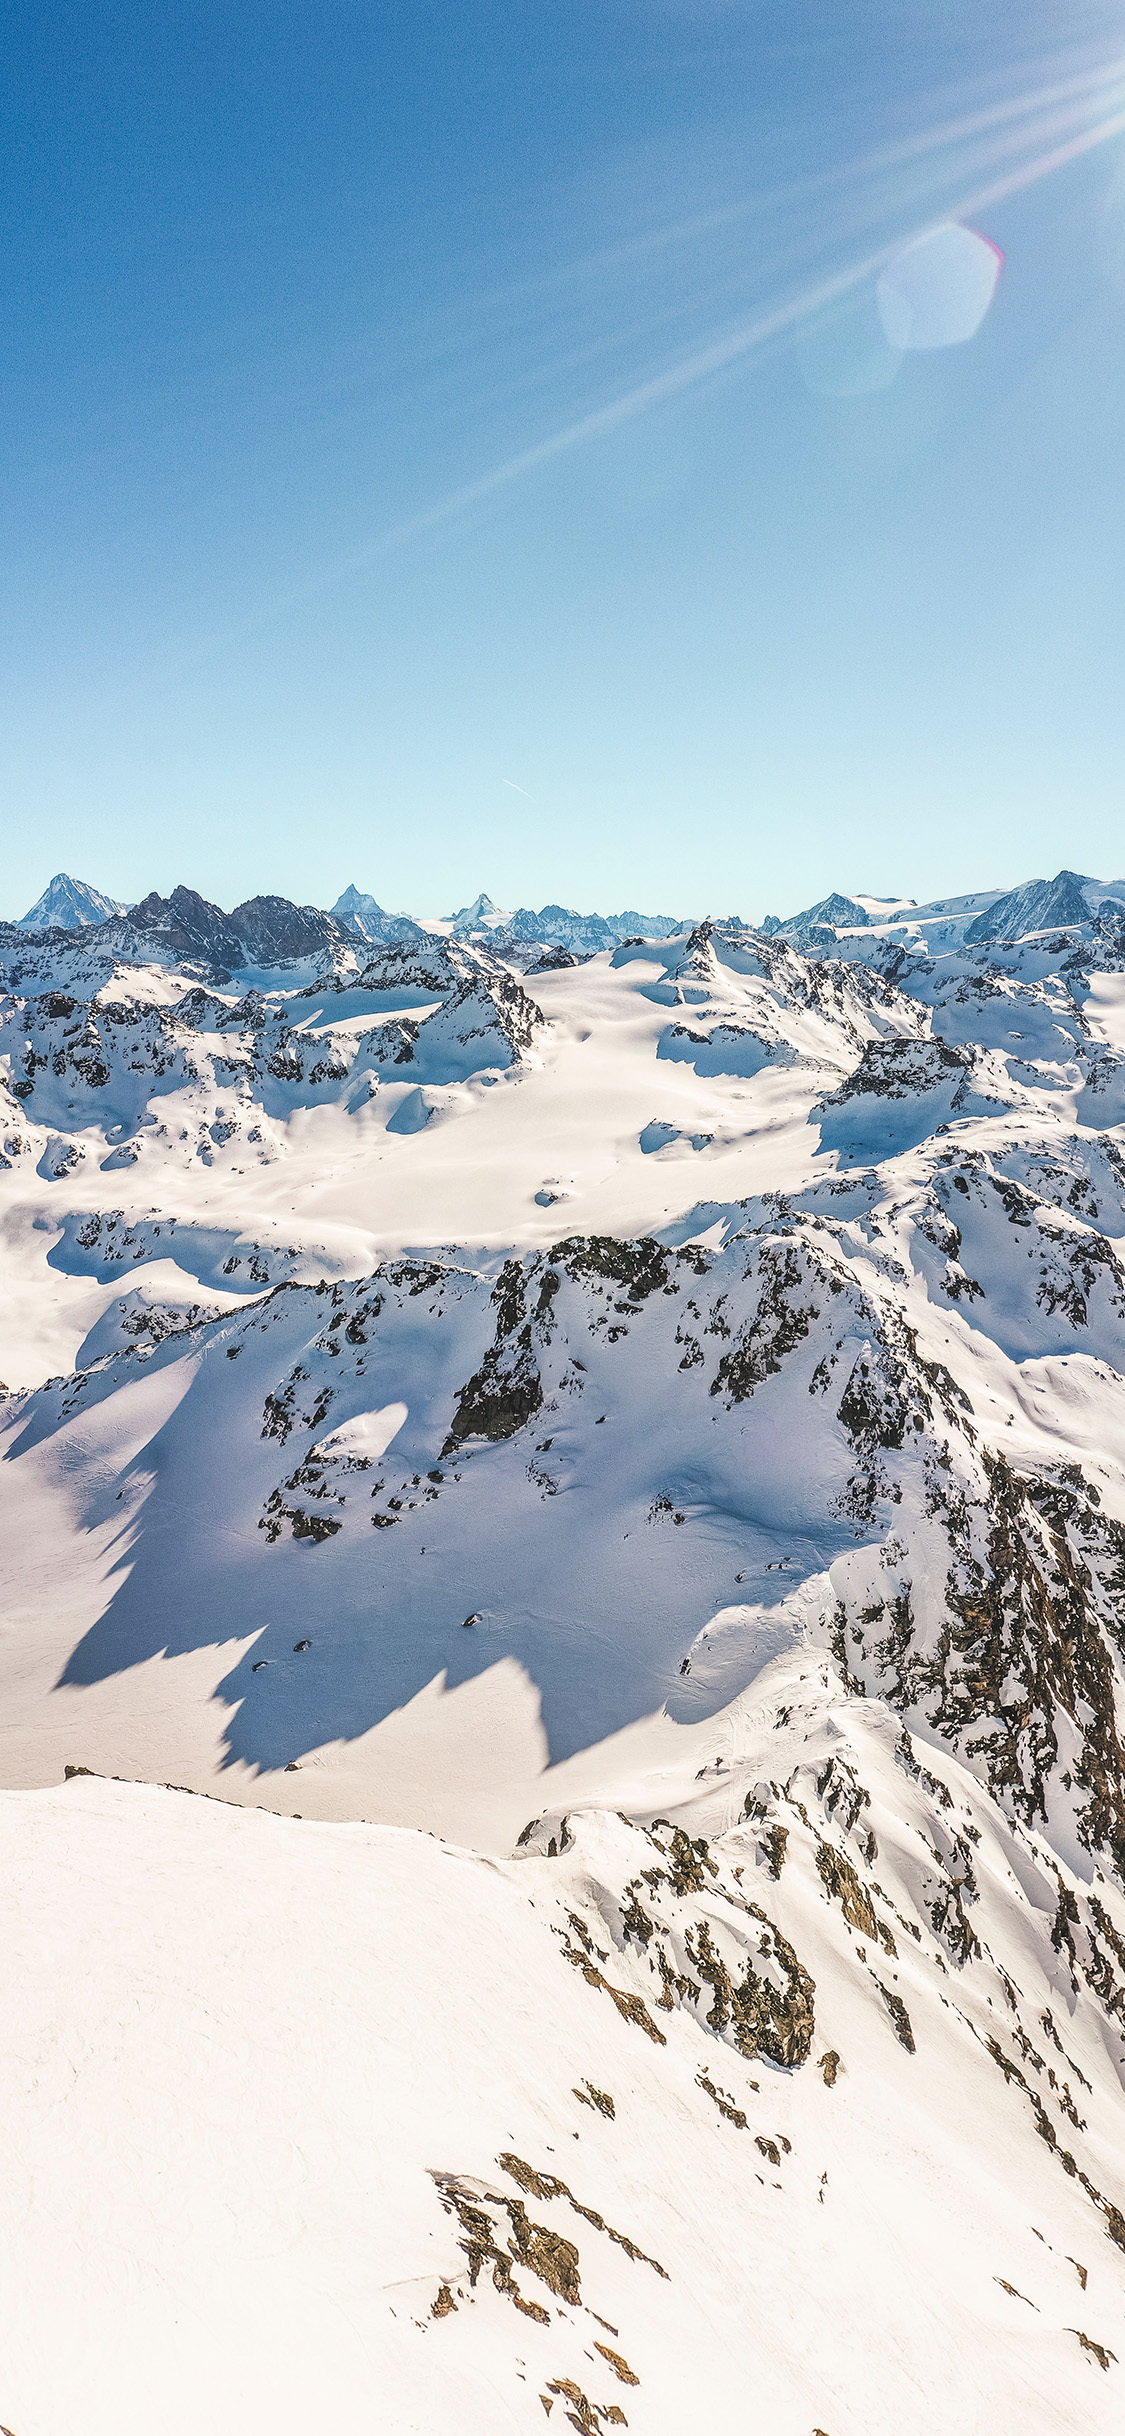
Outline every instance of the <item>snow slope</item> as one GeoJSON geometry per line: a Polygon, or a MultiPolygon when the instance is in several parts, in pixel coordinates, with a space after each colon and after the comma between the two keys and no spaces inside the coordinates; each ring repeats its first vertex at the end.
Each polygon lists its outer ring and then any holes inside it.
{"type": "Polygon", "coordinates": [[[137,929],[0,938],[0,1371],[0,1780],[6,1832],[5,2273],[0,2418],[16,2435],[161,2426],[392,2428],[683,2428],[719,2409],[770,2432],[1116,2428],[1125,2340],[1125,920],[1115,913],[968,940],[985,902],[961,903],[941,953],[893,935],[875,898],[834,945],[713,923],[528,973],[490,937],[300,934],[279,899],[237,909],[276,964],[230,969],[225,916],[182,890],[137,929]]]}
{"type": "Polygon", "coordinates": [[[9,1610],[21,1618],[0,1734],[9,1784],[49,1781],[80,1739],[89,1765],[284,1798],[292,1760],[311,1778],[300,1803],[325,1815],[381,1815],[505,1845],[543,1765],[568,1767],[663,1707],[697,1631],[780,1564],[862,1615],[874,1551],[891,1600],[908,1596],[921,1677],[941,1636],[951,1561],[980,1566],[1005,1499],[1042,1559],[1040,1497],[1073,1495],[1081,1565],[1100,1514],[1098,1636],[1112,1677],[1120,1434],[1118,1384],[1125,1353],[1123,1154],[1097,1124],[1121,1065],[1091,990],[1116,974],[988,970],[964,953],[895,985],[875,971],[706,931],[539,977],[535,1000],[504,967],[454,940],[392,949],[322,989],[224,994],[144,975],[145,996],[12,996],[13,1129],[3,1138],[11,1383],[59,1361],[55,1382],[6,1406],[0,1504],[10,1516],[9,1610]],[[375,1452],[336,1436],[397,1421],[375,1452]]]}
{"type": "Polygon", "coordinates": [[[165,1791],[80,1779],[42,1794],[6,1795],[3,2404],[10,2426],[35,2436],[145,2428],[439,2432],[626,2427],[668,2436],[719,2414],[774,2436],[898,2436],[899,2430],[1112,2431],[1120,2424],[1125,2220],[1115,2211],[1123,2118],[1121,2040],[1106,2030],[1105,1989],[1119,1986],[1125,1907],[1117,1891],[1072,1880],[955,1765],[911,1746],[884,1705],[843,1698],[830,1667],[805,1655],[778,1658],[727,1715],[717,1763],[681,1742],[615,1810],[548,1819],[501,1865],[420,1834],[282,1820],[165,1791]]]}

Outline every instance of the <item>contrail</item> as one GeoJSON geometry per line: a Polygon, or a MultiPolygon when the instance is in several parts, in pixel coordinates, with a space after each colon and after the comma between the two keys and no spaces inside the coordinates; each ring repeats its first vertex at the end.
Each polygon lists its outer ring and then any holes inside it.
{"type": "Polygon", "coordinates": [[[526,791],[515,783],[502,778],[501,782],[515,791],[520,793],[529,801],[535,802],[537,800],[526,791]]]}

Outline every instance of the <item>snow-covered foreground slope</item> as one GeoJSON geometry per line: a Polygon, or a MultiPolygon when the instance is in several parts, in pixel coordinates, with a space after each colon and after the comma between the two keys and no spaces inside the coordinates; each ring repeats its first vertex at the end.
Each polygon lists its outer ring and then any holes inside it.
{"type": "Polygon", "coordinates": [[[1085,925],[920,954],[862,927],[829,955],[723,924],[519,972],[481,942],[431,934],[224,977],[103,935],[0,940],[0,1372],[0,1795],[13,2000],[3,2031],[8,2334],[0,2422],[19,2436],[104,2427],[515,2429],[542,2423],[680,2430],[719,2410],[773,2432],[1116,2428],[1125,2331],[1125,926],[1114,912],[1085,925]]]}
{"type": "Polygon", "coordinates": [[[828,1664],[782,1657],[724,1719],[721,1760],[694,1771],[683,1749],[654,1772],[641,1807],[543,1819],[514,1859],[499,1866],[415,1832],[281,1820],[164,1791],[79,1779],[46,1793],[4,1796],[3,2411],[20,2436],[141,2429],[479,2431],[619,2425],[668,2436],[720,2416],[780,2436],[1117,2429],[1125,2343],[1121,2016],[1125,1905],[1116,1889],[1078,1882],[953,1764],[909,1743],[884,1704],[843,1697],[828,1664]]]}

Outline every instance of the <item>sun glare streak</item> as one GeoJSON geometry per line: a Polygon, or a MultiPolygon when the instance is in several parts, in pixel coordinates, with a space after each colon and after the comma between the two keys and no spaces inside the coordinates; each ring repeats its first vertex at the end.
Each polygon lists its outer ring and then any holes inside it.
{"type": "MultiPolygon", "coordinates": [[[[509,324],[523,306],[563,298],[648,262],[655,262],[754,219],[759,222],[834,192],[856,198],[840,208],[857,233],[873,219],[871,201],[862,199],[863,186],[933,160],[940,175],[940,155],[995,137],[990,153],[1062,136],[1070,122],[1080,125],[1092,102],[1107,105],[1110,89],[1125,81],[1125,60],[1100,58],[1063,75],[1061,54],[1043,63],[1046,80],[1003,99],[966,107],[909,135],[702,212],[673,220],[525,279],[500,281],[429,314],[423,325],[406,325],[363,346],[361,364],[332,373],[321,356],[301,379],[297,393],[300,401],[343,397],[385,375],[389,356],[398,377],[465,357],[467,328],[478,336],[490,317],[509,324]]],[[[658,319],[651,314],[629,326],[596,333],[541,370],[536,384],[576,369],[636,337],[651,337],[658,319]]],[[[251,352],[214,375],[219,386],[240,378],[273,379],[276,358],[251,352]]],[[[796,239],[773,265],[776,277],[801,249],[796,239]]],[[[516,394],[525,383],[515,374],[506,394],[516,394]]],[[[952,98],[948,89],[931,97],[935,106],[952,98]]],[[[961,206],[934,206],[938,218],[961,206]]]]}
{"type": "Polygon", "coordinates": [[[966,195],[954,207],[926,220],[746,324],[531,445],[385,533],[338,564],[325,582],[342,580],[377,556],[422,535],[474,508],[533,471],[700,385],[878,276],[899,255],[951,220],[970,220],[1125,131],[1124,108],[966,195]]]}
{"type": "MultiPolygon", "coordinates": [[[[961,116],[794,187],[793,194],[849,178],[854,182],[992,132],[992,161],[1034,143],[1031,155],[963,187],[959,193],[924,211],[836,271],[806,281],[785,298],[520,450],[277,594],[261,609],[213,633],[188,651],[169,654],[165,667],[181,669],[246,638],[401,549],[480,509],[525,478],[704,385],[781,340],[878,279],[895,258],[952,222],[971,221],[1125,132],[1125,58],[961,116]],[[1097,116],[1088,115],[1094,100],[1101,104],[1097,116]]],[[[761,196],[725,215],[705,215],[680,229],[705,231],[742,212],[762,208],[761,196]]],[[[662,242],[673,244],[679,231],[668,228],[662,242]]]]}
{"type": "Polygon", "coordinates": [[[702,213],[671,222],[530,280],[508,283],[475,299],[475,308],[512,303],[601,276],[727,228],[743,220],[842,185],[853,185],[1008,126],[1012,145],[1061,129],[1095,99],[1106,100],[1107,88],[1125,85],[1125,58],[1113,58],[1004,100],[977,107],[865,153],[702,213]],[[1053,119],[1047,115],[1069,103],[1074,110],[1053,119]]]}

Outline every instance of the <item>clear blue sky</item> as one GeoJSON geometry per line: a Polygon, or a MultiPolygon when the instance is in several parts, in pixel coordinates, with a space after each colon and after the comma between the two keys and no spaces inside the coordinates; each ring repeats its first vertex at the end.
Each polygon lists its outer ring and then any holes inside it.
{"type": "Polygon", "coordinates": [[[5,817],[3,912],[19,913],[60,865],[126,898],[184,879],[226,905],[259,888],[328,903],[351,878],[390,905],[440,912],[486,887],[500,902],[785,914],[834,886],[909,893],[1004,883],[1066,864],[1110,878],[1125,870],[1125,136],[1125,5],[1046,0],[257,0],[10,0],[0,83],[4,317],[3,644],[0,769],[5,817]],[[967,218],[1005,252],[996,300],[970,343],[905,355],[888,385],[840,396],[819,291],[869,264],[846,310],[868,315],[881,254],[946,214],[967,218]]]}

